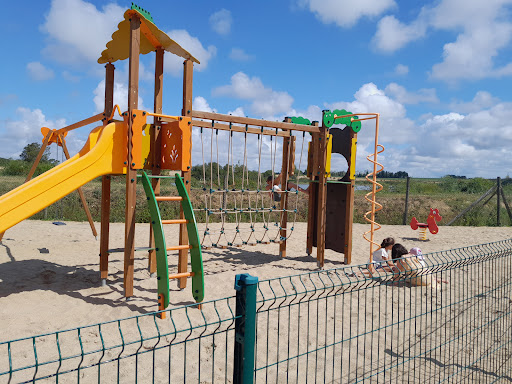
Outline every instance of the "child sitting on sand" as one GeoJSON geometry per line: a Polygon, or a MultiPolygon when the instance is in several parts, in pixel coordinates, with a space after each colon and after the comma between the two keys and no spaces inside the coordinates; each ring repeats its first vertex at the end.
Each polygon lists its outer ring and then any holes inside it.
{"type": "MultiPolygon", "coordinates": [[[[381,244],[381,248],[373,252],[372,256],[372,266],[377,270],[382,268],[384,271],[391,272],[395,269],[388,254],[389,251],[391,251],[395,243],[394,238],[388,237],[383,240],[381,244]]],[[[370,264],[370,261],[367,262],[370,264]]]]}

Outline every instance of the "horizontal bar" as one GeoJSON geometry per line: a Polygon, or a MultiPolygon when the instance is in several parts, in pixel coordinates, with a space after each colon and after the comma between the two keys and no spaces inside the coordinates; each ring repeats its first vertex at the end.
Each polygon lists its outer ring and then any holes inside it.
{"type": "MultiPolygon", "coordinates": [[[[147,175],[148,178],[163,179],[170,178],[175,179],[175,175],[169,176],[171,175],[147,175]]],[[[137,175],[138,178],[140,178],[143,176],[141,175],[137,175]]]]}
{"type": "MultiPolygon", "coordinates": [[[[351,182],[335,180],[327,180],[327,184],[351,184],[351,182]]],[[[301,182],[308,183],[317,183],[320,181],[316,180],[301,180],[301,182]]]]}
{"type": "Polygon", "coordinates": [[[183,273],[179,273],[171,275],[169,275],[169,279],[175,279],[191,277],[195,276],[195,273],[193,272],[185,272],[183,273]]]}
{"type": "MultiPolygon", "coordinates": [[[[149,247],[137,247],[133,250],[138,251],[148,251],[155,250],[155,248],[149,247]]],[[[124,252],[125,249],[123,248],[114,248],[108,250],[108,253],[119,253],[124,252]]]]}
{"type": "MultiPolygon", "coordinates": [[[[280,122],[275,122],[264,120],[220,114],[193,110],[191,114],[193,118],[205,119],[228,122],[246,125],[260,126],[271,128],[278,128],[287,131],[295,130],[298,131],[316,133],[320,133],[320,128],[317,126],[280,122]]],[[[194,120],[192,124],[195,124],[194,120]]]]}
{"type": "Polygon", "coordinates": [[[156,201],[182,201],[182,197],[180,196],[156,196],[156,201]]]}
{"type": "Polygon", "coordinates": [[[188,223],[188,220],[184,219],[173,219],[171,220],[162,220],[162,224],[184,224],[188,223]]]}
{"type": "Polygon", "coordinates": [[[192,246],[190,245],[179,245],[177,246],[172,246],[167,248],[166,250],[169,251],[177,250],[192,249],[192,246]]]}
{"type": "Polygon", "coordinates": [[[230,131],[244,133],[259,134],[269,136],[289,137],[291,135],[287,132],[276,132],[276,130],[263,129],[259,128],[251,128],[243,126],[237,125],[230,125],[216,123],[212,126],[211,122],[208,121],[192,120],[192,124],[193,126],[219,130],[226,131],[230,131]]]}

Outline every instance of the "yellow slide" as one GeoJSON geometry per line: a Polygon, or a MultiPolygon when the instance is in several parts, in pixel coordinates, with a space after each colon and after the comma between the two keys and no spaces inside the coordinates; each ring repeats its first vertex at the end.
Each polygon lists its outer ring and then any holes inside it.
{"type": "Polygon", "coordinates": [[[97,177],[108,174],[121,174],[126,172],[127,140],[127,130],[125,122],[113,122],[104,127],[100,126],[92,130],[85,145],[78,154],[68,160],[13,190],[0,197],[0,233],[28,218],[97,177]]]}

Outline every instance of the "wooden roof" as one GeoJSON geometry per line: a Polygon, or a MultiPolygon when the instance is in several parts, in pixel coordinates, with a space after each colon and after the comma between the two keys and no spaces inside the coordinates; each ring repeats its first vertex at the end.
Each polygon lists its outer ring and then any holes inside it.
{"type": "Polygon", "coordinates": [[[153,51],[161,47],[166,51],[170,52],[185,59],[189,59],[199,64],[199,61],[161,30],[157,28],[155,24],[150,21],[139,12],[135,10],[131,9],[124,12],[124,20],[118,24],[118,29],[112,35],[112,39],[106,45],[107,48],[102,52],[101,56],[98,60],[98,63],[103,64],[110,62],[112,63],[119,60],[123,60],[129,58],[130,38],[130,19],[133,15],[137,15],[141,21],[140,48],[140,54],[146,54],[153,51]]]}

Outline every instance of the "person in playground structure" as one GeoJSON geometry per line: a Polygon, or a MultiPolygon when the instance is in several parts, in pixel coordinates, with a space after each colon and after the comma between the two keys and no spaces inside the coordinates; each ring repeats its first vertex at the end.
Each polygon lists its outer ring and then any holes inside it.
{"type": "MultiPolygon", "coordinates": [[[[388,237],[383,240],[379,249],[373,252],[373,262],[372,260],[373,267],[377,270],[382,268],[384,271],[391,272],[395,271],[396,269],[390,259],[388,252],[391,251],[395,243],[394,238],[388,237]]],[[[367,262],[370,263],[370,261],[367,262]]]]}
{"type": "MultiPolygon", "coordinates": [[[[267,184],[265,188],[267,190],[272,190],[274,201],[281,201],[281,191],[282,193],[281,185],[281,181],[282,173],[276,176],[278,177],[273,178],[272,175],[268,176],[266,183],[267,184]],[[273,187],[272,184],[272,179],[273,181],[273,187]]],[[[298,191],[303,193],[308,194],[308,189],[304,189],[296,184],[288,181],[288,189],[289,191],[292,187],[298,191]]]]}

